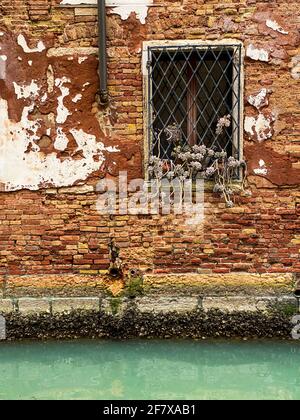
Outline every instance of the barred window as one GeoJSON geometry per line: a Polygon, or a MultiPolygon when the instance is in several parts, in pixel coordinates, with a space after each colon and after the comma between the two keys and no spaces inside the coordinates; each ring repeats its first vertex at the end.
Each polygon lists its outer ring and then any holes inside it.
{"type": "Polygon", "coordinates": [[[174,146],[174,141],[183,145],[204,145],[217,151],[225,150],[229,156],[240,157],[241,117],[242,82],[241,78],[242,48],[241,44],[223,45],[205,44],[176,46],[172,44],[163,46],[147,45],[147,98],[148,110],[147,123],[148,157],[156,156],[162,159],[171,159],[174,146]],[[231,124],[220,135],[216,135],[218,121],[225,116],[230,116],[231,124]],[[172,136],[173,141],[169,142],[172,136]]]}

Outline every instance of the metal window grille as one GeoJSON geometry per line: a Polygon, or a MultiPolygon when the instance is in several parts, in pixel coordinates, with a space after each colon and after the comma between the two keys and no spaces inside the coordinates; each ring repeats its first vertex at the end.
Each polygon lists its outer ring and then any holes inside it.
{"type": "Polygon", "coordinates": [[[241,107],[241,64],[242,60],[241,45],[199,45],[195,46],[178,46],[148,47],[148,66],[148,132],[150,156],[157,156],[163,159],[171,159],[174,141],[182,145],[199,145],[203,144],[218,151],[225,150],[229,156],[240,157],[240,129],[241,107]],[[226,115],[231,115],[231,125],[220,136],[216,136],[216,128],[219,119],[226,115]]]}

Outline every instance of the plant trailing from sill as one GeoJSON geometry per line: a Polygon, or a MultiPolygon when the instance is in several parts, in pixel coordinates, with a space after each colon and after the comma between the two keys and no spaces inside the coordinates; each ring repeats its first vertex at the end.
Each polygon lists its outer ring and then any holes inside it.
{"type": "MultiPolygon", "coordinates": [[[[213,181],[214,185],[213,192],[223,196],[227,207],[233,207],[236,190],[233,185],[237,174],[240,173],[242,177],[241,188],[247,196],[251,194],[244,189],[246,176],[247,166],[245,160],[240,160],[228,155],[225,150],[217,151],[213,148],[209,148],[204,145],[182,145],[182,137],[180,128],[175,123],[158,132],[158,150],[160,150],[160,138],[163,132],[169,144],[173,144],[172,160],[166,159],[162,159],[154,156],[150,158],[148,169],[149,177],[156,180],[158,183],[163,179],[172,180],[176,178],[182,183],[188,179],[202,178],[213,181]]],[[[231,115],[226,115],[218,120],[216,131],[216,139],[231,125],[231,115]]]]}

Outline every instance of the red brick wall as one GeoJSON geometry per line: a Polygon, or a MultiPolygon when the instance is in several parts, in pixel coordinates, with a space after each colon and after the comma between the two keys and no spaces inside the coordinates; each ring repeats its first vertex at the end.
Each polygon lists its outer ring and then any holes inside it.
{"type": "MultiPolygon", "coordinates": [[[[69,133],[73,127],[80,128],[102,140],[106,146],[118,146],[120,151],[107,157],[104,165],[84,179],[77,179],[75,189],[61,189],[47,181],[41,183],[38,191],[0,192],[0,274],[17,274],[83,272],[96,272],[106,270],[110,264],[108,247],[112,238],[118,246],[125,269],[136,267],[151,271],[194,271],[199,269],[220,273],[234,271],[261,272],[300,272],[300,194],[299,190],[300,178],[300,80],[297,66],[300,61],[300,14],[298,1],[258,1],[249,0],[229,2],[189,0],[184,1],[154,0],[154,7],[150,7],[145,26],[133,14],[125,22],[116,14],[108,14],[108,71],[111,102],[107,111],[95,102],[98,85],[96,56],[92,54],[81,64],[69,60],[67,55],[56,56],[57,48],[97,47],[97,26],[95,10],[83,15],[74,8],[59,8],[55,0],[2,0],[0,7],[0,29],[6,36],[0,37],[1,53],[6,54],[10,63],[5,80],[0,80],[0,98],[7,100],[10,121],[20,122],[22,107],[28,103],[17,100],[13,93],[13,81],[29,84],[32,79],[37,80],[43,93],[47,86],[47,70],[51,64],[57,77],[70,76],[70,97],[87,81],[91,83],[77,107],[71,100],[66,100],[72,114],[65,123],[63,129],[69,140],[68,149],[56,155],[62,161],[69,158],[79,159],[69,133]],[[141,66],[141,49],[143,40],[188,39],[220,40],[234,37],[242,41],[246,49],[251,44],[268,52],[269,62],[255,61],[249,57],[245,57],[245,116],[257,118],[261,112],[266,119],[273,115],[269,129],[270,139],[258,141],[254,128],[253,135],[244,132],[244,153],[249,165],[248,181],[252,197],[238,197],[234,209],[227,209],[221,199],[210,193],[206,194],[206,209],[203,229],[187,229],[183,218],[171,216],[99,216],[95,206],[97,195],[92,191],[80,194],[81,185],[94,186],[99,178],[105,175],[115,177],[119,169],[128,170],[131,179],[142,175],[143,128],[143,100],[141,66]],[[17,44],[17,38],[20,33],[26,37],[29,48],[34,48],[41,39],[47,50],[29,56],[35,62],[31,68],[24,64],[26,56],[17,44]],[[263,88],[269,89],[269,105],[257,111],[246,99],[263,88]],[[254,171],[258,166],[262,159],[268,169],[268,174],[256,175],[254,171]],[[266,25],[268,19],[281,25],[285,34],[266,25]]],[[[55,125],[47,116],[55,111],[59,92],[54,89],[45,104],[37,97],[35,112],[30,118],[39,118],[42,122],[37,134],[41,139],[49,128],[51,133],[42,151],[46,156],[53,152],[55,125]]]]}

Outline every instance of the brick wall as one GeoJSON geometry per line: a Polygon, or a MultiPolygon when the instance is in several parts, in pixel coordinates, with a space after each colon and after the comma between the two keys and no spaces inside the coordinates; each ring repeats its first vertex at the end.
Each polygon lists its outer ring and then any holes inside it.
{"type": "Polygon", "coordinates": [[[124,270],[135,267],[152,272],[196,271],[221,273],[236,272],[262,273],[269,272],[300,272],[299,254],[300,250],[300,113],[299,109],[300,93],[300,15],[298,1],[244,1],[156,0],[148,10],[146,23],[142,24],[133,12],[126,21],[112,9],[108,9],[108,65],[110,105],[106,110],[97,103],[98,78],[97,73],[97,17],[95,8],[58,7],[59,0],[2,0],[0,7],[0,54],[5,56],[0,83],[0,97],[7,112],[7,131],[0,131],[3,164],[9,162],[11,173],[7,170],[1,175],[0,216],[0,274],[101,273],[110,266],[109,245],[112,239],[119,248],[124,270]],[[142,175],[143,125],[143,98],[141,64],[142,40],[204,39],[213,41],[229,38],[242,40],[247,52],[245,59],[245,118],[244,153],[249,165],[248,181],[252,197],[238,197],[234,208],[227,209],[221,199],[209,192],[205,193],[205,224],[195,230],[187,227],[184,218],[179,216],[102,216],[97,213],[94,187],[101,176],[115,178],[119,170],[127,170],[131,179],[142,175]],[[94,137],[103,142],[105,149],[100,157],[90,149],[79,151],[71,130],[85,134],[92,144],[94,137]],[[263,89],[268,90],[268,104],[254,108],[247,99],[263,89]],[[38,86],[38,92],[17,97],[14,82],[20,87],[28,86],[34,81],[38,86]],[[61,134],[69,146],[56,149],[55,144],[61,134]],[[69,113],[66,118],[58,113],[62,95],[63,104],[69,113]],[[28,135],[25,151],[18,145],[28,135]],[[258,171],[262,160],[268,173],[258,171]],[[263,61],[257,51],[264,52],[268,58],[263,61]],[[24,123],[24,110],[27,106],[29,110],[24,123]],[[77,102],[72,101],[79,94],[83,97],[77,102]],[[114,154],[108,151],[113,147],[118,148],[114,154]],[[70,91],[64,96],[64,86],[70,91]],[[53,163],[53,174],[48,169],[53,163]],[[64,77],[70,79],[63,84],[64,77]]]}

